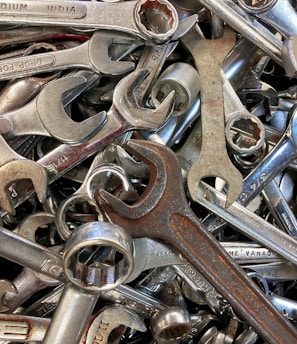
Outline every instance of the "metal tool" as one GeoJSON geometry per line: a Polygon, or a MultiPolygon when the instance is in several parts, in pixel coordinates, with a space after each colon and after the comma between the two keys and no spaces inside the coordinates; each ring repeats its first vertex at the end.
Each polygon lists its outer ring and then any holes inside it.
{"type": "Polygon", "coordinates": [[[131,141],[126,146],[127,150],[146,162],[151,170],[151,176],[146,191],[135,204],[129,206],[107,192],[101,189],[99,202],[112,222],[119,223],[134,237],[140,237],[149,236],[165,240],[181,252],[198,271],[202,274],[231,305],[236,312],[250,323],[258,333],[272,343],[277,343],[287,339],[290,333],[291,339],[288,339],[288,343],[296,339],[296,331],[278,312],[267,300],[264,296],[216,241],[203,225],[199,222],[191,210],[186,199],[182,186],[179,162],[171,150],[158,144],[141,141],[131,141]],[[269,314],[273,318],[268,321],[269,314]],[[282,338],[277,338],[283,332],[282,338]],[[163,223],[160,229],[159,223],[163,223]],[[210,259],[212,263],[210,267],[209,263],[210,259]],[[274,328],[273,334],[270,328],[274,328]]]}
{"type": "Polygon", "coordinates": [[[63,264],[65,275],[67,282],[57,308],[45,336],[43,343],[79,343],[92,311],[97,303],[100,293],[106,290],[111,290],[125,281],[131,273],[133,268],[132,247],[132,239],[121,227],[104,222],[93,222],[81,225],[70,236],[65,246],[63,257],[63,264]],[[65,332],[60,323],[64,325],[75,325],[71,330],[71,334],[65,332]],[[114,259],[108,256],[111,251],[114,250],[114,259]],[[75,311],[78,309],[81,311],[79,314],[75,311]],[[70,303],[72,308],[69,310],[70,303]],[[119,258],[116,258],[117,253],[119,258]],[[67,312],[64,311],[68,308],[67,312]]]}
{"type": "Polygon", "coordinates": [[[3,16],[4,14],[2,23],[6,22],[31,25],[40,25],[63,26],[88,29],[92,28],[110,30],[116,30],[125,32],[139,37],[149,42],[162,43],[171,39],[177,29],[178,23],[178,16],[174,6],[165,0],[151,1],[146,0],[136,1],[131,1],[128,3],[121,2],[114,4],[106,2],[100,2],[78,3],[75,1],[61,1],[57,2],[43,1],[31,1],[26,0],[24,3],[16,5],[12,3],[8,3],[0,9],[3,16]]]}
{"type": "Polygon", "coordinates": [[[131,310],[124,306],[118,305],[112,305],[106,307],[100,311],[98,315],[94,316],[90,322],[87,332],[82,339],[82,343],[89,344],[99,342],[103,344],[108,344],[108,340],[109,336],[113,330],[115,330],[121,326],[127,327],[132,330],[136,330],[142,332],[146,332],[147,328],[142,319],[137,313],[131,310]]]}
{"type": "Polygon", "coordinates": [[[271,26],[279,31],[282,35],[286,36],[290,36],[297,33],[297,23],[296,25],[297,15],[296,10],[293,5],[291,1],[287,0],[282,1],[274,0],[255,2],[247,0],[239,0],[238,3],[246,12],[271,26]]]}
{"type": "Polygon", "coordinates": [[[94,159],[83,182],[78,190],[70,196],[62,201],[59,206],[56,216],[57,220],[57,230],[62,239],[66,241],[71,233],[70,229],[66,222],[66,216],[68,208],[78,203],[87,202],[93,205],[97,212],[100,214],[100,210],[97,205],[95,199],[95,192],[100,186],[99,180],[101,179],[98,177],[104,173],[108,173],[116,175],[122,182],[123,187],[125,196],[129,198],[129,200],[134,201],[138,198],[138,194],[134,189],[127,176],[124,170],[120,166],[113,164],[103,164],[102,156],[99,152],[94,159]]]}
{"type": "Polygon", "coordinates": [[[200,90],[201,104],[202,138],[202,146],[198,159],[189,170],[187,179],[189,192],[192,198],[196,198],[198,185],[200,180],[206,177],[218,177],[224,180],[228,186],[228,194],[226,206],[228,206],[234,202],[241,192],[243,177],[230,160],[226,149],[225,130],[224,103],[221,73],[222,63],[228,53],[234,45],[234,33],[228,29],[225,29],[225,34],[222,39],[212,40],[206,40],[200,37],[196,31],[192,31],[183,38],[183,43],[191,53],[193,57],[201,79],[201,92],[200,90]],[[209,63],[209,56],[212,56],[211,69],[209,63]]]}
{"type": "Polygon", "coordinates": [[[48,178],[45,169],[39,164],[35,162],[25,158],[18,154],[12,149],[9,146],[0,134],[0,150],[1,154],[0,173],[0,204],[1,208],[10,213],[15,215],[15,210],[12,203],[11,196],[9,192],[8,187],[14,182],[21,179],[30,179],[32,182],[37,193],[39,199],[41,203],[45,201],[46,195],[48,178]]]}
{"type": "Polygon", "coordinates": [[[124,33],[120,33],[112,35],[110,31],[99,30],[94,33],[89,40],[75,47],[67,49],[47,52],[7,59],[0,62],[0,80],[5,80],[13,78],[17,78],[59,70],[71,69],[78,68],[89,69],[95,72],[111,75],[124,74],[134,69],[134,63],[127,61],[112,61],[109,50],[112,43],[119,42],[126,45],[130,42],[130,48],[141,44],[137,39],[133,39],[124,33]]]}
{"type": "Polygon", "coordinates": [[[0,314],[0,338],[1,344],[6,343],[10,343],[11,341],[18,342],[27,342],[40,341],[42,340],[50,322],[50,318],[43,318],[13,314],[0,314]]]}
{"type": "Polygon", "coordinates": [[[83,83],[87,82],[87,79],[77,76],[62,78],[49,82],[32,101],[17,109],[0,116],[0,132],[6,138],[11,138],[20,135],[41,135],[53,137],[64,143],[71,144],[76,144],[81,143],[89,139],[99,131],[105,123],[106,117],[104,112],[96,115],[81,122],[74,122],[65,111],[62,101],[62,95],[68,90],[83,83]],[[52,100],[50,104],[47,102],[50,97],[52,100]]]}

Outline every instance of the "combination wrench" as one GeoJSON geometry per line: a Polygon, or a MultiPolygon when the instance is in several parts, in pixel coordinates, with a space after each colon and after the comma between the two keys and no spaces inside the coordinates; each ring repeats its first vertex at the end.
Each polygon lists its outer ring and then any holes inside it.
{"type": "Polygon", "coordinates": [[[27,0],[21,3],[10,1],[5,4],[7,6],[2,6],[0,11],[2,23],[7,22],[20,24],[33,25],[67,26],[69,27],[89,29],[91,28],[122,31],[138,37],[149,42],[158,43],[156,44],[164,43],[172,38],[178,26],[178,16],[174,7],[169,1],[163,0],[154,1],[145,0],[114,3],[94,2],[60,1],[33,1],[27,0]]]}
{"type": "Polygon", "coordinates": [[[167,147],[152,142],[131,140],[125,145],[128,151],[149,165],[151,174],[146,190],[134,204],[128,205],[104,190],[99,191],[98,201],[111,222],[119,223],[134,237],[143,237],[148,236],[164,240],[182,253],[185,257],[231,305],[235,311],[252,326],[265,339],[273,344],[294,342],[296,338],[296,330],[271,304],[262,293],[194,215],[187,201],[182,184],[182,178],[179,163],[174,153],[167,147]]]}

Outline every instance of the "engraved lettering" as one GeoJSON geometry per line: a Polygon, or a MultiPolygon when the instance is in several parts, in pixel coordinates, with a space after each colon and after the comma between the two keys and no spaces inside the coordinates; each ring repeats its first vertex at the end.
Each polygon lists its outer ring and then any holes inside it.
{"type": "Polygon", "coordinates": [[[69,160],[67,156],[66,155],[62,155],[58,157],[56,161],[51,162],[47,167],[48,171],[54,173],[58,173],[59,170],[62,165],[62,168],[64,164],[69,160]]]}
{"type": "Polygon", "coordinates": [[[1,14],[5,15],[10,16],[16,13],[22,13],[22,15],[29,15],[33,21],[35,16],[38,20],[40,17],[51,18],[49,17],[55,18],[55,17],[59,18],[64,19],[65,17],[69,19],[80,19],[86,17],[86,9],[85,5],[81,4],[69,5],[62,5],[59,3],[51,3],[50,5],[44,4],[41,2],[31,3],[27,3],[24,1],[20,3],[16,2],[0,2],[0,8],[1,14]]]}
{"type": "Polygon", "coordinates": [[[107,332],[109,328],[109,323],[103,322],[102,319],[99,325],[97,330],[96,335],[93,341],[94,344],[99,344],[103,342],[107,334],[105,333],[104,335],[104,332],[107,332]]]}

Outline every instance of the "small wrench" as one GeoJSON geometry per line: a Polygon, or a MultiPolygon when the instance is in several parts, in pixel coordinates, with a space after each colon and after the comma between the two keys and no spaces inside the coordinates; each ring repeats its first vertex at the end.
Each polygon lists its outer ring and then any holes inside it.
{"type": "Polygon", "coordinates": [[[191,30],[182,40],[187,49],[189,50],[193,57],[201,79],[201,110],[202,132],[202,144],[201,151],[197,160],[190,169],[188,173],[188,186],[192,199],[196,199],[198,185],[200,180],[205,177],[219,177],[228,183],[228,194],[226,206],[228,206],[234,202],[240,194],[242,187],[243,178],[240,172],[234,166],[229,157],[226,149],[224,108],[223,87],[221,72],[222,64],[227,54],[233,47],[235,43],[234,32],[227,28],[224,32],[224,36],[220,39],[212,40],[208,40],[201,38],[196,30],[191,30]],[[208,61],[211,55],[212,62],[208,61]]]}
{"type": "Polygon", "coordinates": [[[95,32],[89,40],[75,47],[67,49],[54,51],[7,59],[0,62],[0,80],[5,80],[58,70],[79,68],[90,69],[98,73],[114,75],[124,74],[134,69],[134,62],[124,61],[115,61],[111,60],[109,50],[112,43],[119,42],[122,44],[129,42],[135,47],[141,45],[141,41],[133,39],[123,32],[116,35],[104,30],[100,30],[95,32]]]}
{"type": "Polygon", "coordinates": [[[113,3],[103,2],[96,2],[58,1],[34,1],[26,0],[20,4],[13,1],[7,3],[0,11],[1,19],[1,23],[8,22],[13,23],[35,25],[65,26],[79,28],[89,29],[91,28],[122,31],[128,33],[157,44],[164,43],[172,38],[178,26],[178,16],[174,7],[169,1],[163,0],[151,1],[153,0],[145,0],[113,3]]]}
{"type": "Polygon", "coordinates": [[[262,293],[194,215],[187,201],[182,184],[182,178],[179,163],[176,156],[169,148],[155,143],[144,141],[130,140],[126,145],[126,149],[131,153],[148,164],[152,173],[145,191],[134,204],[128,205],[104,190],[99,191],[98,200],[107,217],[113,222],[118,223],[130,233],[132,237],[153,237],[164,240],[182,253],[185,257],[231,305],[236,312],[250,323],[261,336],[272,344],[286,343],[290,344],[296,340],[296,330],[271,304],[262,293]]]}
{"type": "Polygon", "coordinates": [[[66,91],[87,81],[83,76],[73,76],[71,77],[59,78],[48,83],[32,101],[21,107],[0,116],[0,133],[7,139],[20,135],[42,135],[52,137],[64,143],[71,144],[76,144],[81,143],[89,139],[99,131],[105,123],[106,117],[104,112],[100,113],[85,120],[79,123],[72,120],[66,112],[62,103],[62,96],[66,91]],[[52,99],[49,104],[48,99],[52,99]]]}
{"type": "Polygon", "coordinates": [[[45,170],[41,165],[34,161],[25,158],[18,154],[12,149],[10,147],[0,134],[0,150],[1,154],[0,173],[0,206],[6,211],[14,215],[15,211],[10,196],[8,188],[13,182],[22,179],[30,179],[34,186],[37,193],[39,199],[41,203],[45,200],[46,196],[47,186],[47,174],[45,170]]]}

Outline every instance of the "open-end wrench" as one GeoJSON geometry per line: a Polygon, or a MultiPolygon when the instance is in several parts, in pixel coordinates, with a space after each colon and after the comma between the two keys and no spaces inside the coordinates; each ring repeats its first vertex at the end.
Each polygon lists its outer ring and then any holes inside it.
{"type": "Polygon", "coordinates": [[[100,132],[88,141],[74,147],[64,144],[57,147],[37,161],[47,170],[50,183],[60,177],[88,157],[94,154],[118,136],[130,130],[140,129],[149,130],[154,130],[163,124],[171,112],[174,104],[174,92],[170,93],[164,101],[155,109],[144,108],[140,106],[137,97],[134,91],[145,79],[149,72],[144,69],[133,71],[121,80],[115,88],[113,98],[113,103],[110,109],[107,113],[107,122],[100,132]]]}
{"type": "Polygon", "coordinates": [[[134,62],[124,61],[113,61],[110,56],[109,48],[114,43],[126,44],[130,42],[132,46],[137,46],[142,44],[142,42],[124,33],[119,33],[112,35],[109,31],[99,30],[94,33],[89,40],[75,47],[67,49],[54,51],[7,59],[0,62],[0,80],[5,80],[14,78],[18,78],[35,74],[48,72],[52,71],[78,68],[91,69],[98,73],[113,75],[124,74],[134,69],[134,62]]]}
{"type": "Polygon", "coordinates": [[[236,4],[230,0],[201,0],[200,2],[206,7],[221,18],[227,23],[235,30],[239,32],[265,52],[269,56],[276,62],[282,65],[282,41],[262,25],[254,18],[250,16],[236,4]]]}
{"type": "Polygon", "coordinates": [[[33,1],[27,0],[20,4],[14,1],[10,1],[0,9],[1,23],[8,22],[21,24],[38,25],[64,26],[80,28],[92,28],[123,31],[154,43],[163,43],[173,37],[178,25],[178,15],[173,5],[169,2],[165,0],[160,0],[156,1],[146,0],[113,3],[95,2],[86,2],[82,3],[75,1],[33,1]]]}
{"type": "Polygon", "coordinates": [[[235,42],[234,32],[226,28],[222,38],[214,40],[207,40],[200,37],[196,30],[192,30],[182,39],[183,43],[190,52],[193,57],[201,79],[201,111],[202,133],[202,147],[197,161],[193,164],[188,173],[188,187],[192,198],[195,199],[199,182],[203,177],[219,177],[227,183],[228,187],[228,194],[226,206],[228,206],[234,202],[241,192],[243,177],[233,164],[229,158],[226,146],[223,89],[221,75],[222,62],[233,47],[235,42]],[[210,55],[212,59],[211,65],[209,59],[210,55]]]}
{"type": "Polygon", "coordinates": [[[86,141],[96,134],[102,127],[105,123],[106,117],[104,112],[95,115],[81,122],[74,122],[65,111],[62,101],[62,96],[66,91],[88,81],[82,76],[72,76],[61,78],[52,81],[47,84],[34,99],[25,105],[0,116],[0,132],[6,139],[21,135],[42,135],[52,137],[64,143],[71,144],[77,144],[86,141]],[[52,99],[49,104],[48,99],[52,99]]]}
{"type": "Polygon", "coordinates": [[[153,237],[164,240],[182,253],[185,257],[214,287],[231,305],[235,311],[244,319],[266,340],[272,344],[286,343],[290,344],[296,340],[296,330],[271,304],[262,293],[200,222],[189,207],[184,191],[179,163],[174,153],[168,148],[158,144],[145,141],[137,141],[131,140],[126,144],[126,148],[129,152],[148,164],[151,171],[151,176],[145,191],[134,204],[128,205],[102,189],[100,193],[98,199],[103,210],[112,222],[119,223],[134,237],[153,237]]]}
{"type": "MultiPolygon", "coordinates": [[[[130,130],[154,130],[162,125],[172,111],[174,104],[174,92],[171,92],[156,109],[152,109],[141,107],[138,101],[137,96],[134,92],[138,85],[142,83],[149,72],[146,70],[137,70],[132,72],[122,79],[115,87],[113,98],[113,103],[110,109],[107,113],[107,122],[100,132],[87,141],[83,143],[73,146],[66,144],[62,144],[58,146],[37,161],[42,166],[47,170],[48,182],[51,183],[66,173],[81,162],[97,152],[120,135],[130,130]]],[[[19,198],[14,199],[17,205],[18,201],[22,202],[33,194],[34,190],[27,188],[19,198]]]]}
{"type": "Polygon", "coordinates": [[[21,179],[30,179],[32,182],[39,198],[40,202],[44,202],[46,197],[47,185],[47,174],[44,168],[39,164],[34,161],[25,158],[18,154],[12,149],[10,147],[0,134],[0,150],[1,154],[0,173],[0,204],[1,208],[10,213],[15,215],[15,210],[12,203],[8,188],[14,182],[21,179]]]}

